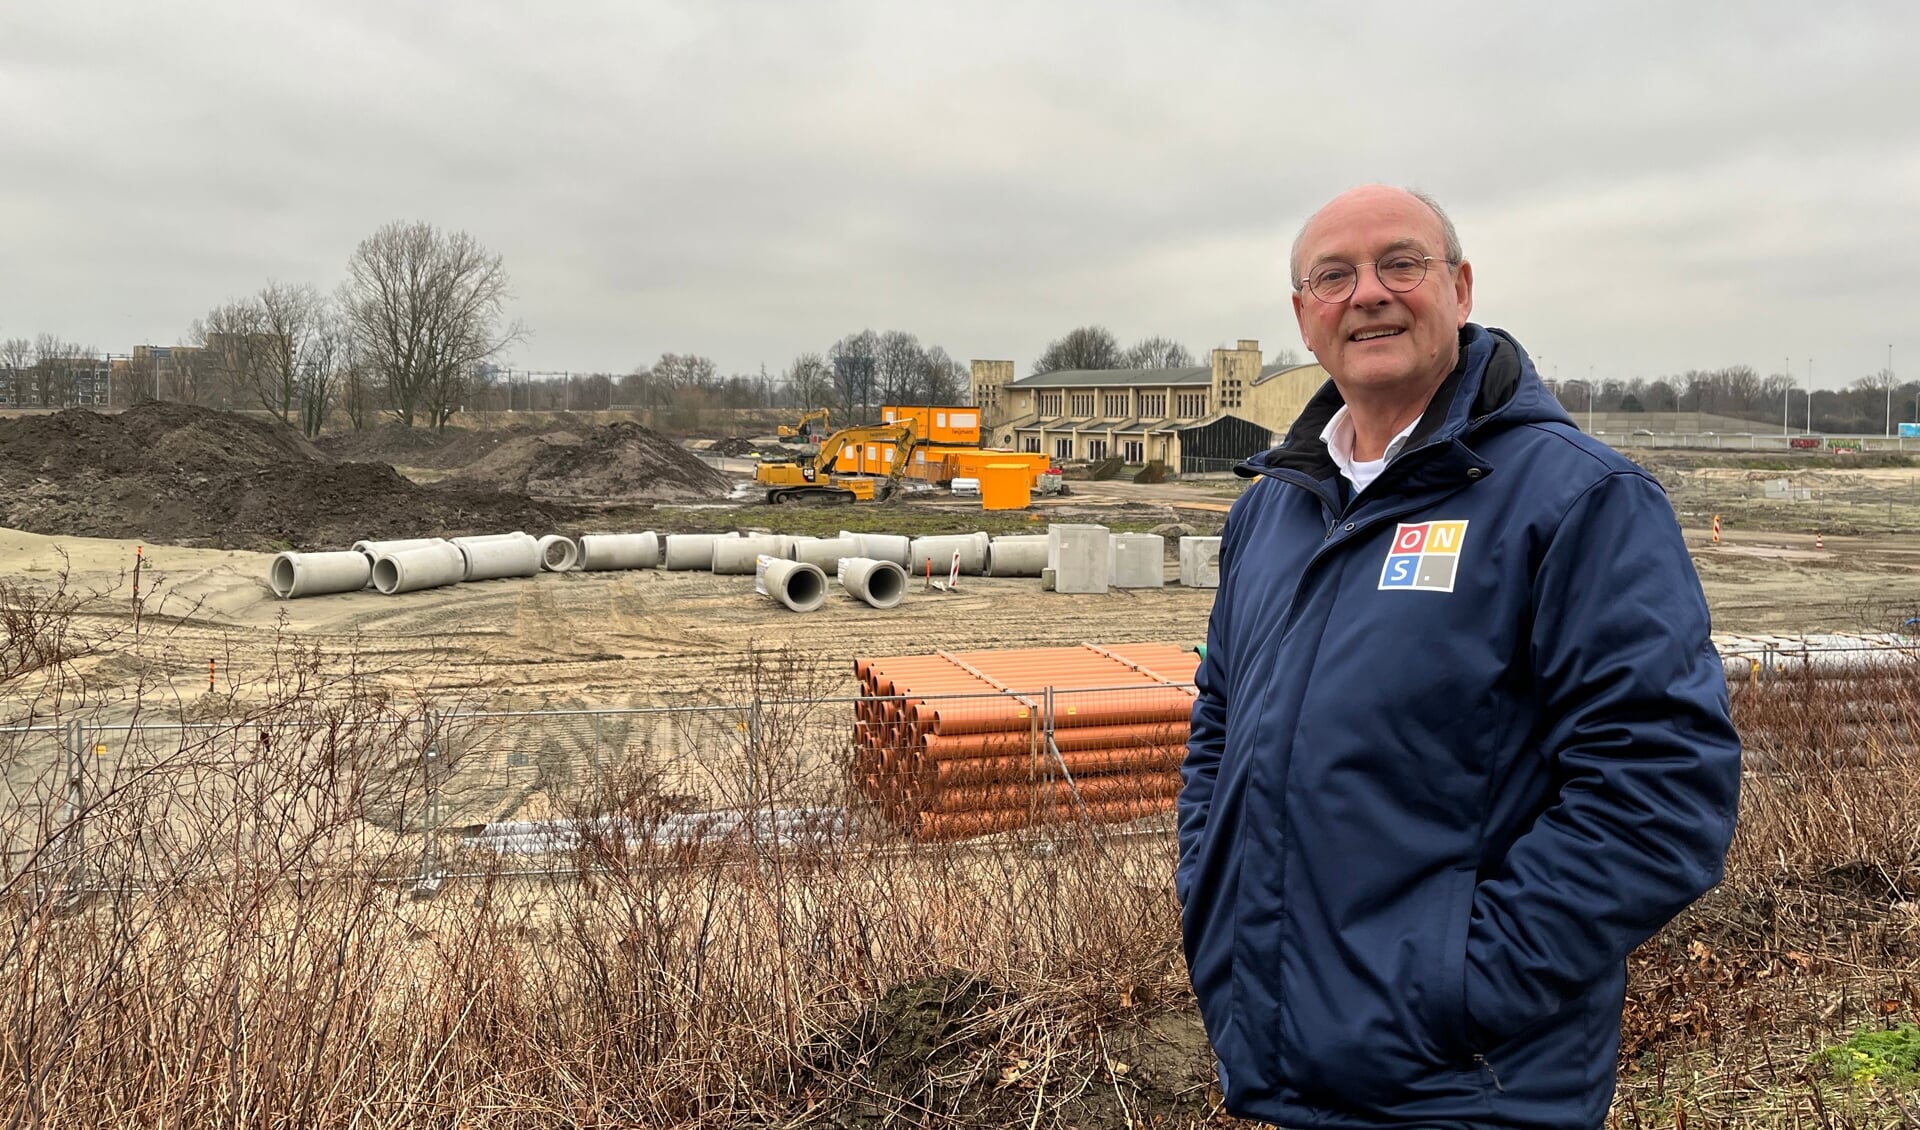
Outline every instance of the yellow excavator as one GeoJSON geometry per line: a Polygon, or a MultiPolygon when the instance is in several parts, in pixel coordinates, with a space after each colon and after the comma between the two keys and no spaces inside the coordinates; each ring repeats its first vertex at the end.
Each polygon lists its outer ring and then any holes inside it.
{"type": "Polygon", "coordinates": [[[817,434],[825,434],[830,428],[830,411],[825,408],[804,413],[794,425],[785,424],[777,425],[776,431],[779,438],[786,439],[796,438],[804,440],[810,440],[816,433],[809,431],[808,426],[816,421],[820,426],[817,434]]]}
{"type": "Polygon", "coordinates": [[[762,462],[755,468],[755,481],[766,487],[766,500],[772,504],[799,503],[846,503],[886,499],[898,484],[921,442],[912,420],[888,424],[848,427],[828,436],[813,455],[802,461],[762,462]],[[861,473],[844,474],[834,473],[842,453],[850,448],[855,450],[855,465],[861,473]]]}

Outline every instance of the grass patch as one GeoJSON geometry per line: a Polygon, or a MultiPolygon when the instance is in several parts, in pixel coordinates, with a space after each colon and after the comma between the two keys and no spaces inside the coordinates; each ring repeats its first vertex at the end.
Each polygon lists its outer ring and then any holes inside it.
{"type": "Polygon", "coordinates": [[[1858,1031],[1840,1045],[1822,1050],[1811,1058],[1814,1064],[1827,1068],[1835,1075],[1857,1086],[1895,1088],[1910,1091],[1920,1084],[1920,1028],[1910,1024],[1902,1024],[1890,1029],[1858,1031]]]}

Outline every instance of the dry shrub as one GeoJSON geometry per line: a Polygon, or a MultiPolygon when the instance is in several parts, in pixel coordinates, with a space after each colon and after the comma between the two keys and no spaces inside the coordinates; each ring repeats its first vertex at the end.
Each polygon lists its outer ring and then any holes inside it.
{"type": "Polygon", "coordinates": [[[1636,953],[1630,963],[1629,1000],[1623,1029],[1621,1095],[1615,1111],[1620,1126],[1725,1125],[1743,1127],[1915,1126],[1901,1107],[1920,1112],[1914,1094],[1842,1084],[1809,1058],[1855,1031],[1920,1019],[1920,766],[1913,741],[1920,714],[1920,668],[1902,665],[1751,681],[1734,687],[1734,717],[1742,735],[1745,764],[1739,823],[1722,884],[1636,953]]]}
{"type": "MultiPolygon", "coordinates": [[[[1204,1049],[1161,1039],[1185,1056],[1158,1078],[1144,1067],[1154,1042],[1121,1022],[1183,992],[1170,891],[1173,838],[1072,828],[927,849],[844,821],[787,827],[774,818],[798,805],[847,804],[844,787],[799,748],[818,727],[811,713],[847,705],[768,700],[743,725],[717,792],[750,815],[730,837],[692,842],[659,834],[677,814],[656,779],[610,772],[573,800],[588,832],[570,854],[535,859],[423,844],[433,769],[425,751],[458,748],[440,712],[394,700],[339,672],[355,664],[284,639],[267,673],[188,713],[205,720],[163,732],[90,730],[82,753],[24,741],[9,746],[5,869],[0,874],[0,1074],[15,1123],[48,1126],[259,1124],[369,1126],[746,1125],[944,1109],[955,1124],[994,1124],[1016,1107],[1024,1120],[1081,1121],[1094,1102],[1123,1122],[1148,1102],[1207,1112],[1204,1049]],[[945,1075],[927,1086],[916,1053],[883,1072],[872,1059],[896,1024],[874,1004],[896,987],[953,976],[983,986],[943,1029],[945,1075]],[[412,898],[422,866],[446,871],[436,898],[412,898]],[[1133,1068],[1099,1050],[1109,1038],[1133,1068]]],[[[734,690],[793,692],[807,665],[791,657],[749,656],[734,690]]]]}

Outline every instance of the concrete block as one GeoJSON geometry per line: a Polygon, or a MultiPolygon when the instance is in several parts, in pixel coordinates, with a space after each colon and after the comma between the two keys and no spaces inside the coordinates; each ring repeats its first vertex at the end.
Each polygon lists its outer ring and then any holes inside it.
{"type": "Polygon", "coordinates": [[[1108,591],[1112,557],[1112,539],[1107,527],[1099,525],[1059,524],[1049,527],[1048,567],[1053,573],[1054,591],[1062,593],[1096,594],[1108,591]]]}
{"type": "Polygon", "coordinates": [[[1219,588],[1219,560],[1221,537],[1182,537],[1179,542],[1180,582],[1183,586],[1203,588],[1219,588]]]}
{"type": "Polygon", "coordinates": [[[1140,533],[1111,534],[1110,570],[1109,582],[1113,587],[1127,589],[1163,587],[1165,579],[1165,550],[1164,539],[1161,535],[1140,533]]]}

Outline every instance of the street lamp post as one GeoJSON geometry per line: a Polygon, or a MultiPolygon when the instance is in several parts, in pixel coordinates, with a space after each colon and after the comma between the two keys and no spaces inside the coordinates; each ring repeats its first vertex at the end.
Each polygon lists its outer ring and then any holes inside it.
{"type": "Polygon", "coordinates": [[[1811,434],[1811,413],[1813,389],[1813,359],[1808,357],[1808,383],[1806,425],[1806,434],[1811,434]]]}

